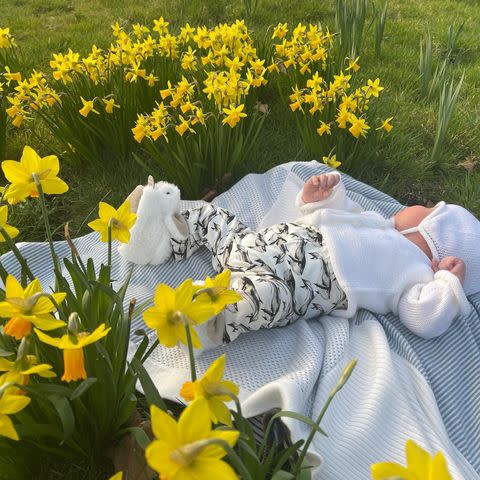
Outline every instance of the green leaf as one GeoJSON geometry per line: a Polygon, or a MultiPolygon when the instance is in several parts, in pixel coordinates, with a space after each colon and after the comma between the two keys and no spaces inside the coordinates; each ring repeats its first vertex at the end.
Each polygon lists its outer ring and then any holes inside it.
{"type": "Polygon", "coordinates": [[[53,405],[59,416],[63,427],[63,439],[64,441],[71,437],[74,432],[75,428],[75,419],[73,411],[68,400],[63,397],[59,397],[55,395],[51,395],[49,399],[53,405]]]}
{"type": "Polygon", "coordinates": [[[90,377],[85,380],[75,389],[71,395],[70,400],[74,400],[78,398],[86,392],[93,384],[97,382],[97,378],[93,377],[90,377]]]}
{"type": "Polygon", "coordinates": [[[295,479],[295,476],[287,471],[281,470],[277,472],[271,477],[271,480],[288,480],[295,479]]]}
{"type": "Polygon", "coordinates": [[[137,442],[140,447],[144,450],[148,447],[151,442],[150,438],[148,436],[142,428],[138,427],[129,427],[125,429],[118,432],[122,434],[127,433],[131,433],[137,442]]]}
{"type": "Polygon", "coordinates": [[[142,388],[148,403],[151,405],[153,404],[166,411],[167,407],[159,393],[151,378],[144,367],[138,359],[132,357],[131,367],[137,375],[141,384],[142,388]]]}

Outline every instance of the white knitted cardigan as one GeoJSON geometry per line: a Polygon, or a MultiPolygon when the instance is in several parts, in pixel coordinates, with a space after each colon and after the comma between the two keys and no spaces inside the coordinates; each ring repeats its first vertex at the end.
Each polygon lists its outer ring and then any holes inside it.
{"type": "Polygon", "coordinates": [[[398,315],[403,324],[415,334],[424,338],[432,338],[443,334],[459,314],[468,314],[471,308],[460,282],[456,276],[444,270],[433,273],[430,261],[423,251],[395,229],[393,219],[384,219],[379,213],[363,210],[358,204],[347,197],[344,185],[341,181],[334,188],[331,195],[323,201],[306,204],[302,201],[303,188],[296,196],[296,205],[303,216],[296,223],[313,224],[320,228],[329,251],[333,269],[348,298],[348,310],[332,312],[332,316],[350,318],[361,308],[380,314],[393,313],[398,315]]]}

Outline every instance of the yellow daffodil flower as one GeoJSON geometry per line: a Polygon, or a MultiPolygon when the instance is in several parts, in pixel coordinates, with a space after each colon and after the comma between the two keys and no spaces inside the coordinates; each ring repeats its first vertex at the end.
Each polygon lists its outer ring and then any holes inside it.
{"type": "Polygon", "coordinates": [[[366,133],[370,128],[366,123],[367,122],[363,119],[356,118],[352,113],[352,116],[350,120],[352,122],[352,126],[349,129],[350,133],[356,138],[358,139],[360,135],[364,137],[365,139],[366,133]]]}
{"type": "Polygon", "coordinates": [[[225,462],[221,460],[226,454],[225,450],[217,444],[211,444],[212,439],[222,439],[233,448],[239,436],[239,432],[230,430],[212,430],[208,407],[204,399],[198,399],[186,408],[179,417],[178,423],[168,414],[155,406],[151,405],[151,422],[155,439],[146,449],[145,454],[147,462],[152,469],[159,473],[161,478],[167,478],[171,480],[177,480],[194,478],[198,480],[208,480],[212,478],[220,478],[224,480],[237,480],[238,477],[232,468],[225,462]]]}
{"type": "Polygon", "coordinates": [[[83,332],[76,334],[71,333],[66,334],[59,338],[54,338],[49,336],[36,328],[34,330],[39,339],[43,342],[59,349],[63,350],[64,364],[64,373],[61,379],[66,382],[75,381],[88,378],[85,368],[84,355],[83,348],[105,337],[112,328],[105,328],[105,324],[102,324],[91,333],[83,332]]]}
{"type": "Polygon", "coordinates": [[[7,85],[9,86],[11,82],[12,81],[21,82],[22,78],[21,77],[21,73],[19,72],[11,72],[10,68],[7,66],[5,66],[5,73],[3,73],[3,75],[7,81],[7,85]]]}
{"type": "MultiPolygon", "coordinates": [[[[206,321],[214,315],[214,307],[210,304],[199,302],[193,302],[193,298],[194,288],[191,279],[187,279],[175,290],[164,283],[157,286],[154,298],[154,305],[146,310],[143,314],[144,321],[150,328],[155,329],[160,343],[167,347],[174,347],[178,341],[187,344],[185,324],[185,318],[189,324],[200,324],[206,321]]],[[[201,343],[195,329],[191,329],[192,343],[195,348],[201,348],[201,343]]]]}
{"type": "MultiPolygon", "coordinates": [[[[0,207],[0,225],[5,231],[8,236],[13,239],[14,238],[19,234],[19,230],[16,228],[12,226],[7,224],[8,216],[8,205],[4,205],[0,207]]],[[[6,240],[1,232],[0,235],[0,242],[2,242],[6,241],[6,240]]]]}
{"type": "Polygon", "coordinates": [[[175,126],[175,129],[180,136],[183,136],[186,131],[191,131],[189,132],[195,133],[195,130],[191,128],[189,122],[180,115],[179,116],[180,124],[175,126]]]}
{"type": "Polygon", "coordinates": [[[239,391],[238,387],[235,383],[222,379],[225,367],[225,354],[214,361],[207,370],[201,379],[198,379],[193,382],[185,382],[181,389],[180,395],[188,402],[201,398],[206,399],[210,414],[210,418],[214,424],[219,423],[232,426],[231,414],[224,402],[232,401],[232,395],[237,396],[239,391]]]}
{"type": "Polygon", "coordinates": [[[406,452],[407,466],[405,467],[397,463],[391,462],[385,462],[373,464],[371,468],[373,480],[386,480],[392,478],[399,478],[409,480],[452,480],[445,458],[442,452],[438,452],[433,458],[428,452],[424,450],[412,440],[407,440],[406,445],[406,452]]]}
{"type": "Polygon", "coordinates": [[[340,109],[337,117],[336,120],[337,123],[339,128],[346,128],[347,124],[350,120],[352,115],[346,108],[341,108],[343,109],[340,109]]]}
{"type": "Polygon", "coordinates": [[[381,126],[376,129],[376,130],[380,130],[383,129],[388,133],[393,129],[393,125],[390,123],[393,118],[394,117],[390,117],[383,121],[383,122],[381,126]]]}
{"type": "Polygon", "coordinates": [[[366,98],[370,98],[371,96],[378,97],[380,92],[385,88],[380,86],[380,80],[378,77],[375,81],[369,80],[367,82],[367,86],[362,87],[362,89],[365,93],[366,94],[366,98]]]}
{"type": "Polygon", "coordinates": [[[347,68],[346,69],[347,71],[352,70],[355,72],[357,72],[360,68],[360,66],[358,62],[360,57],[356,57],[354,60],[350,59],[349,60],[349,64],[347,68]]]}
{"type": "Polygon", "coordinates": [[[331,129],[330,124],[328,124],[322,121],[320,121],[320,126],[321,127],[317,128],[317,133],[321,136],[325,135],[323,134],[331,135],[331,129]]]}
{"type": "Polygon", "coordinates": [[[337,161],[335,153],[334,155],[328,156],[329,157],[325,156],[322,159],[322,160],[324,164],[336,169],[337,168],[341,165],[341,162],[337,161]]]}
{"type": "Polygon", "coordinates": [[[0,377],[0,436],[6,437],[16,441],[18,441],[19,437],[9,416],[17,413],[24,409],[29,404],[31,400],[30,398],[24,395],[18,395],[18,389],[14,386],[9,386],[12,377],[8,378],[4,375],[0,377]]]}
{"type": "Polygon", "coordinates": [[[113,98],[108,99],[104,98],[103,101],[103,102],[105,105],[105,110],[108,114],[112,114],[115,106],[115,108],[120,108],[120,105],[116,104],[115,103],[115,99],[113,98]]]}
{"type": "Polygon", "coordinates": [[[226,269],[215,277],[213,279],[208,276],[206,278],[203,286],[195,285],[194,290],[198,296],[196,298],[196,302],[205,303],[209,304],[213,306],[215,315],[219,313],[224,309],[226,305],[238,302],[243,298],[240,294],[230,289],[231,270],[226,269]]]}
{"type": "Polygon", "coordinates": [[[20,161],[6,160],[2,162],[2,169],[6,178],[11,184],[8,188],[4,197],[9,203],[14,204],[23,201],[30,196],[36,198],[39,196],[36,184],[33,178],[33,174],[37,175],[43,190],[44,194],[63,194],[68,190],[68,186],[64,181],[57,177],[59,170],[59,162],[57,157],[52,155],[41,158],[31,147],[25,146],[20,161]]]}
{"type": "Polygon", "coordinates": [[[281,24],[283,23],[279,23],[275,28],[273,32],[272,39],[276,38],[281,39],[285,37],[288,32],[287,23],[281,24]]]}
{"type": "Polygon", "coordinates": [[[154,25],[153,30],[157,32],[161,35],[166,34],[164,33],[168,32],[168,28],[169,22],[165,21],[163,16],[161,16],[158,20],[154,20],[154,25]]]}
{"type": "Polygon", "coordinates": [[[20,381],[16,380],[14,381],[23,385],[28,384],[30,374],[31,375],[36,374],[43,378],[53,378],[57,376],[52,370],[53,366],[46,364],[39,364],[36,356],[32,355],[27,355],[15,361],[11,361],[4,358],[0,358],[0,372],[8,372],[5,374],[7,377],[20,376],[20,381]]]}
{"type": "MultiPolygon", "coordinates": [[[[4,326],[4,332],[18,340],[30,334],[33,325],[42,330],[53,330],[65,325],[64,322],[55,318],[52,313],[56,308],[49,298],[43,295],[42,288],[39,280],[35,278],[24,290],[14,275],[8,275],[6,282],[5,300],[0,303],[0,317],[9,318],[9,320],[4,326]]],[[[66,298],[66,293],[53,293],[51,296],[58,305],[66,298]]]]}
{"type": "Polygon", "coordinates": [[[230,105],[230,108],[223,108],[223,112],[227,115],[222,121],[223,126],[227,123],[232,128],[243,118],[247,116],[247,114],[243,112],[244,108],[244,104],[240,104],[239,106],[235,107],[234,105],[230,105]]]}
{"type": "Polygon", "coordinates": [[[96,114],[100,114],[99,113],[98,111],[94,109],[94,104],[93,100],[89,100],[89,101],[86,100],[82,97],[80,97],[83,104],[83,106],[79,111],[79,112],[82,116],[86,117],[88,116],[90,112],[92,112],[96,114]]]}
{"type": "Polygon", "coordinates": [[[16,44],[14,38],[10,33],[10,29],[8,28],[0,28],[0,49],[5,48],[11,48],[15,46],[16,46],[16,44]]]}
{"type": "Polygon", "coordinates": [[[130,230],[136,222],[136,214],[131,212],[130,206],[130,202],[128,199],[117,209],[105,202],[99,202],[99,218],[93,221],[88,223],[88,225],[91,229],[100,233],[102,242],[108,242],[108,227],[111,226],[111,240],[117,240],[123,243],[128,243],[130,240],[130,230]]]}

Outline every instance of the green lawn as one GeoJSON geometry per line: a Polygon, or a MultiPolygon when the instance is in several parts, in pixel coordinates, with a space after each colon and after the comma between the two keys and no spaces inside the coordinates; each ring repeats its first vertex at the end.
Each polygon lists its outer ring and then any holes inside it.
{"type": "MultiPolygon", "coordinates": [[[[421,2],[410,0],[390,0],[381,60],[376,59],[374,53],[374,25],[365,33],[364,50],[361,60],[363,79],[380,77],[385,87],[381,104],[385,116],[394,115],[394,129],[369,160],[356,165],[352,173],[364,181],[382,189],[407,204],[436,202],[441,199],[462,204],[480,215],[480,172],[468,172],[458,164],[467,160],[474,163],[479,160],[480,137],[478,133],[480,78],[478,31],[480,12],[475,1],[428,0],[421,2]],[[453,72],[457,80],[465,69],[465,79],[455,113],[449,128],[441,166],[425,168],[433,146],[437,119],[438,97],[427,100],[420,98],[418,65],[420,37],[427,27],[432,34],[434,58],[442,61],[445,54],[448,26],[465,22],[454,56],[453,72]]],[[[162,14],[174,29],[188,21],[192,24],[211,24],[243,17],[243,4],[217,0],[206,1],[168,0],[162,2],[109,0],[10,0],[0,5],[1,26],[9,26],[23,50],[24,62],[28,67],[47,67],[52,52],[63,52],[70,48],[85,53],[92,44],[107,47],[111,40],[110,24],[118,19],[133,23],[142,22],[148,25],[162,14]]],[[[119,203],[145,174],[135,167],[125,173],[69,169],[64,164],[63,175],[72,187],[69,194],[51,202],[56,225],[71,219],[74,234],[85,232],[86,219],[93,214],[98,200],[105,197],[109,201],[119,203]]],[[[294,159],[307,160],[297,133],[275,92],[272,88],[267,98],[271,108],[260,150],[253,163],[255,171],[263,171],[273,165],[294,159]]],[[[278,21],[299,22],[319,22],[334,28],[334,1],[318,2],[307,0],[300,3],[284,0],[259,0],[257,11],[247,24],[255,32],[261,32],[278,21]]],[[[29,226],[28,230],[23,229],[25,239],[43,239],[43,230],[32,205],[15,212],[17,222],[29,226]]],[[[28,131],[11,132],[6,155],[17,160],[24,144],[38,144],[28,131]]]]}

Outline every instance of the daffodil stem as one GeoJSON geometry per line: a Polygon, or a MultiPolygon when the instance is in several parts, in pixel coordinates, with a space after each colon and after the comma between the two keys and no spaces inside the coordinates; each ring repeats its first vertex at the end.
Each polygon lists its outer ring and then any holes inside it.
{"type": "Polygon", "coordinates": [[[189,353],[190,366],[192,383],[193,382],[197,379],[196,373],[195,362],[195,361],[192,338],[190,328],[187,317],[184,317],[185,326],[186,332],[187,342],[189,353]]]}
{"type": "MultiPolygon", "coordinates": [[[[315,424],[319,426],[330,404],[336,395],[343,387],[353,371],[358,361],[354,360],[347,365],[344,370],[339,380],[335,386],[332,390],[317,418],[315,424]]],[[[313,427],[302,449],[302,451],[297,461],[294,474],[296,479],[299,473],[306,455],[309,447],[316,433],[316,431],[313,427]]]]}
{"type": "Polygon", "coordinates": [[[20,252],[13,241],[4,228],[0,225],[0,233],[4,238],[7,244],[19,262],[21,266],[23,271],[27,274],[32,282],[35,278],[28,265],[25,259],[20,252]]]}
{"type": "Polygon", "coordinates": [[[232,464],[240,475],[242,480],[252,480],[250,473],[233,449],[225,440],[213,437],[210,441],[212,444],[216,444],[223,448],[226,452],[232,464]]]}
{"type": "Polygon", "coordinates": [[[108,226],[108,248],[107,263],[110,270],[111,268],[112,248],[112,222],[110,219],[108,226]]]}
{"type": "Polygon", "coordinates": [[[59,261],[54,249],[53,240],[52,234],[47,211],[46,206],[45,197],[41,183],[36,173],[33,173],[32,175],[36,185],[39,194],[41,207],[45,225],[47,237],[49,243],[52,259],[54,266],[55,272],[60,275],[60,266],[59,261]]]}

